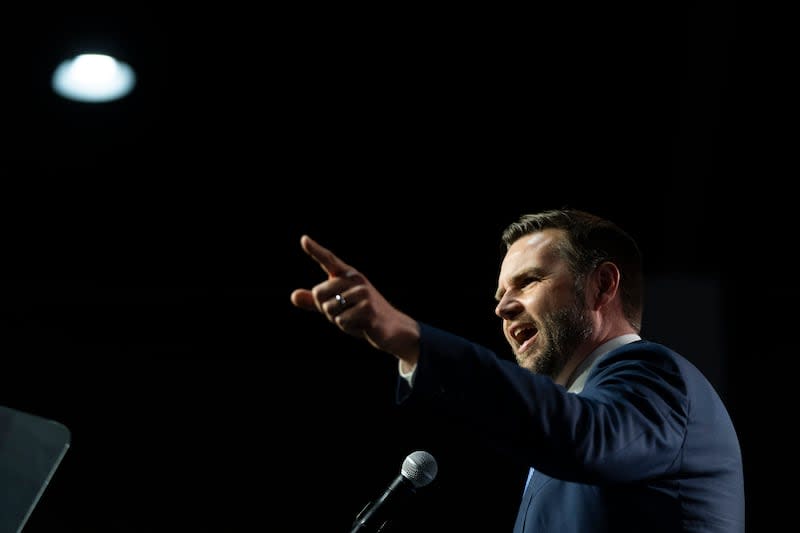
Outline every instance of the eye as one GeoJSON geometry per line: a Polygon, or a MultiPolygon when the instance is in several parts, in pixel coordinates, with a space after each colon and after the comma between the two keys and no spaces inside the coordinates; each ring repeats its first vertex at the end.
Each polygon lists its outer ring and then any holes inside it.
{"type": "Polygon", "coordinates": [[[520,279],[520,288],[526,288],[542,280],[540,277],[532,275],[527,275],[520,279]]]}

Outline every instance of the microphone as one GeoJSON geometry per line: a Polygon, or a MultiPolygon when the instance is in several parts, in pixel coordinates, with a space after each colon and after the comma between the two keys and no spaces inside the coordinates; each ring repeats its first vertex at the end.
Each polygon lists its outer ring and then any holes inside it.
{"type": "Polygon", "coordinates": [[[392,482],[382,495],[376,501],[368,503],[357,516],[353,524],[351,533],[376,533],[381,531],[399,508],[406,502],[411,495],[415,494],[417,489],[425,486],[432,482],[438,473],[438,466],[433,456],[425,451],[415,451],[407,456],[402,465],[401,472],[392,482]]]}

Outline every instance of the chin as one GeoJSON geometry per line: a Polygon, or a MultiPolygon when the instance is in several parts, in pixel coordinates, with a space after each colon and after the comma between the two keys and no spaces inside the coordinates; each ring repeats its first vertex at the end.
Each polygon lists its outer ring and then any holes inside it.
{"type": "Polygon", "coordinates": [[[521,354],[516,356],[516,360],[518,365],[526,369],[533,371],[533,367],[535,366],[535,361],[533,356],[529,354],[521,354]]]}

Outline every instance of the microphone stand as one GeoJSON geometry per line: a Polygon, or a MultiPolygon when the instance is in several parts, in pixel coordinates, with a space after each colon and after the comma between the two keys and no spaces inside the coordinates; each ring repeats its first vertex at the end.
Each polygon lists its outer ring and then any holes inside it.
{"type": "Polygon", "coordinates": [[[411,495],[415,494],[416,490],[412,483],[400,474],[377,501],[368,503],[357,515],[350,533],[382,533],[389,522],[389,518],[397,508],[404,504],[411,495]]]}

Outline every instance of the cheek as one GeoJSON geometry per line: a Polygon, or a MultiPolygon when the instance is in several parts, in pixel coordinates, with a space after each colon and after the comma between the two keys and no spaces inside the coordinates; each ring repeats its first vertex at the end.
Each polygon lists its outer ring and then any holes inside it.
{"type": "Polygon", "coordinates": [[[547,298],[544,298],[540,295],[531,294],[522,299],[521,298],[521,303],[527,314],[534,316],[539,314],[549,306],[547,298]]]}
{"type": "Polygon", "coordinates": [[[567,291],[557,290],[542,290],[538,291],[533,291],[529,294],[525,295],[521,302],[528,314],[535,316],[548,314],[555,310],[561,309],[571,301],[570,295],[567,291]]]}

